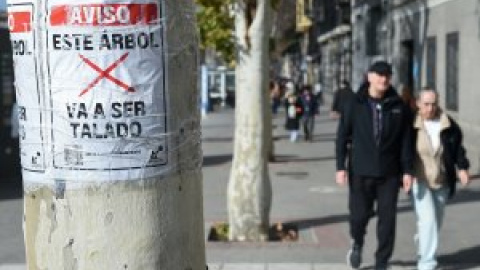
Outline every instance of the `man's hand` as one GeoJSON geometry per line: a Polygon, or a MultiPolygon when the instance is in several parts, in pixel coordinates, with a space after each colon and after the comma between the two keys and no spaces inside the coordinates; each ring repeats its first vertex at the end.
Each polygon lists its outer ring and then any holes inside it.
{"type": "Polygon", "coordinates": [[[412,186],[413,182],[413,178],[412,176],[408,174],[404,174],[402,179],[404,192],[407,193],[409,192],[412,186]]]}
{"type": "Polygon", "coordinates": [[[336,183],[341,186],[344,186],[347,182],[348,184],[348,175],[346,171],[347,170],[340,170],[336,172],[336,183]]]}
{"type": "Polygon", "coordinates": [[[468,185],[470,181],[470,177],[468,171],[466,170],[459,170],[458,172],[458,176],[462,185],[464,187],[468,185]]]}

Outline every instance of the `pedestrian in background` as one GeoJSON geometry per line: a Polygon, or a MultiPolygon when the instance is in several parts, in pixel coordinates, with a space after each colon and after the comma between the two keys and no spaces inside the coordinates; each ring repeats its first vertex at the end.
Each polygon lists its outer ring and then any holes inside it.
{"type": "Polygon", "coordinates": [[[457,168],[458,170],[458,178],[463,186],[469,184],[469,162],[466,156],[466,151],[462,144],[462,131],[456,122],[438,107],[438,94],[434,89],[424,88],[419,93],[417,101],[418,112],[414,122],[414,132],[416,155],[414,166],[414,180],[412,188],[412,198],[417,219],[417,235],[415,236],[419,257],[417,264],[418,270],[432,270],[437,269],[436,251],[438,247],[439,233],[443,220],[445,206],[448,198],[454,195],[457,178],[457,168]]]}
{"type": "Polygon", "coordinates": [[[391,66],[387,62],[379,61],[370,66],[367,76],[367,80],[350,100],[341,116],[338,127],[336,143],[336,158],[337,164],[336,181],[340,186],[349,183],[350,234],[352,238],[352,245],[347,255],[347,263],[354,269],[359,268],[362,262],[362,253],[366,228],[373,211],[373,206],[376,200],[378,221],[377,226],[377,236],[378,244],[375,256],[375,270],[381,270],[386,269],[393,252],[395,239],[398,192],[401,182],[406,192],[410,189],[412,178],[413,155],[411,115],[401,99],[390,83],[392,72],[391,66]],[[348,156],[347,149],[351,140],[351,178],[349,179],[345,164],[348,156]]]}
{"type": "Polygon", "coordinates": [[[318,104],[317,100],[312,93],[310,85],[305,85],[302,89],[302,94],[300,100],[302,107],[302,122],[304,134],[304,139],[307,141],[312,141],[313,133],[314,133],[315,115],[318,114],[318,104]]]}
{"type": "Polygon", "coordinates": [[[281,95],[281,91],[280,84],[277,82],[272,80],[271,82],[270,80],[269,90],[270,88],[270,94],[272,113],[274,115],[276,115],[278,111],[278,109],[281,104],[281,100],[282,96],[281,95]]]}
{"type": "Polygon", "coordinates": [[[338,119],[344,110],[345,104],[347,104],[349,99],[353,96],[353,92],[348,81],[344,80],[343,80],[340,85],[339,89],[335,92],[334,96],[330,113],[330,117],[334,119],[338,119]]]}
{"type": "Polygon", "coordinates": [[[293,89],[289,89],[286,94],[285,105],[286,119],[285,128],[289,131],[290,137],[290,142],[297,142],[298,136],[300,125],[300,120],[302,116],[302,107],[293,89]]]}
{"type": "Polygon", "coordinates": [[[323,88],[321,83],[319,82],[318,82],[314,84],[313,94],[319,106],[322,105],[323,105],[324,101],[323,96],[323,88]]]}

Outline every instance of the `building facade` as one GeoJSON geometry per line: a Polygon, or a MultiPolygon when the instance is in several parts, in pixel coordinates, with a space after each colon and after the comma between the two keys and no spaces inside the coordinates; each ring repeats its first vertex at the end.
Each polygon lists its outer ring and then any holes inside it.
{"type": "Polygon", "coordinates": [[[318,42],[319,37],[330,32],[338,26],[350,20],[350,0],[292,0],[281,1],[281,7],[278,13],[283,18],[287,18],[287,14],[293,9],[295,12],[295,24],[293,28],[293,33],[290,31],[286,31],[285,26],[289,26],[288,20],[283,19],[278,21],[279,25],[283,25],[283,33],[290,33],[291,41],[288,48],[282,51],[282,68],[281,75],[291,79],[298,84],[315,84],[323,81],[324,71],[324,54],[321,46],[318,42]]]}
{"type": "Polygon", "coordinates": [[[329,7],[328,13],[336,14],[328,30],[328,31],[322,33],[317,36],[317,46],[319,47],[321,54],[320,81],[325,92],[333,92],[337,90],[342,81],[351,82],[352,66],[352,50],[350,16],[351,11],[350,6],[350,1],[339,0],[333,1],[334,5],[329,7]]]}
{"type": "Polygon", "coordinates": [[[414,93],[424,86],[434,87],[440,93],[440,105],[453,117],[460,123],[464,132],[464,139],[472,165],[472,173],[479,173],[480,151],[475,142],[480,135],[480,118],[476,110],[476,102],[480,101],[480,93],[477,89],[480,82],[477,69],[480,61],[480,0],[357,0],[352,3],[352,17],[353,81],[356,86],[363,80],[365,70],[372,61],[379,59],[383,59],[392,63],[394,71],[393,83],[398,89],[405,85],[414,93]]]}

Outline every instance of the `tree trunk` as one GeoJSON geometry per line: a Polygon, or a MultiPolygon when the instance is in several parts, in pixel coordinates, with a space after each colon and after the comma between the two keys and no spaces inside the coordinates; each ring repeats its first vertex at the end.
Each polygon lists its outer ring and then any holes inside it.
{"type": "Polygon", "coordinates": [[[197,44],[195,26],[195,10],[191,0],[123,1],[100,0],[81,5],[68,0],[34,0],[30,3],[20,0],[8,0],[12,44],[24,43],[25,53],[14,53],[17,97],[22,113],[19,124],[26,134],[21,139],[24,186],[24,232],[28,270],[129,269],[156,269],[205,270],[204,229],[202,198],[200,128],[197,88],[197,44]]]}
{"type": "Polygon", "coordinates": [[[268,105],[268,73],[269,67],[268,40],[270,25],[270,0],[246,1],[239,0],[235,8],[236,16],[235,22],[238,55],[236,71],[236,100],[237,98],[234,150],[234,155],[228,190],[229,239],[241,241],[248,240],[255,241],[264,240],[268,237],[269,215],[271,205],[271,185],[268,172],[265,121],[266,111],[270,109],[268,105]]]}

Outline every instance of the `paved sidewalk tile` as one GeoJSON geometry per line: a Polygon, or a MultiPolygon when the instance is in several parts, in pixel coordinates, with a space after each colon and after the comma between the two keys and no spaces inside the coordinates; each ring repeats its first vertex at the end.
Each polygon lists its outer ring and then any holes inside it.
{"type": "Polygon", "coordinates": [[[233,264],[225,263],[221,269],[222,270],[267,270],[265,264],[256,264],[238,263],[231,263],[233,264]]]}
{"type": "MultiPolygon", "coordinates": [[[[350,270],[353,268],[351,268],[345,264],[325,264],[319,263],[321,264],[314,264],[313,266],[313,270],[350,270]]],[[[391,270],[412,270],[412,267],[411,267],[392,266],[388,269],[391,270]]],[[[373,270],[373,266],[365,266],[361,268],[359,269],[371,269],[373,270]]]]}
{"type": "Polygon", "coordinates": [[[267,270],[312,270],[312,264],[302,263],[272,263],[267,265],[267,270]]]}
{"type": "Polygon", "coordinates": [[[313,266],[313,270],[350,270],[352,269],[345,264],[326,264],[320,263],[322,264],[314,264],[313,266]]]}
{"type": "Polygon", "coordinates": [[[0,270],[26,270],[26,265],[24,264],[8,264],[4,265],[0,265],[0,270]]]}

